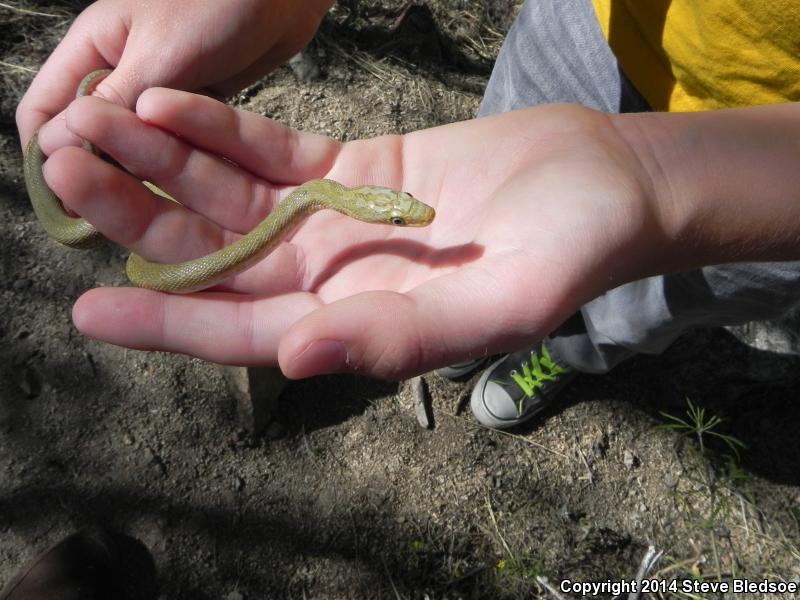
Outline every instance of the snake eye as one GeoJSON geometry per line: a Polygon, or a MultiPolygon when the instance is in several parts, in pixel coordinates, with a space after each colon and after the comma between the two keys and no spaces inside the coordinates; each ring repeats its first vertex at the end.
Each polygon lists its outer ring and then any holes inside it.
{"type": "Polygon", "coordinates": [[[391,224],[397,226],[403,226],[407,223],[406,222],[404,218],[397,216],[395,216],[391,218],[391,224]]]}

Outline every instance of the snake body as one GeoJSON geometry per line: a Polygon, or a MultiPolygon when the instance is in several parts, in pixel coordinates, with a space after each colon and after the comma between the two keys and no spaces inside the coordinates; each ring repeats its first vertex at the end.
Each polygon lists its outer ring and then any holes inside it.
{"type": "MultiPolygon", "coordinates": [[[[332,180],[318,179],[303,183],[285,199],[254,229],[232,244],[206,256],[185,262],[170,264],[151,262],[136,254],[130,254],[126,267],[127,276],[134,285],[155,290],[173,293],[189,293],[211,287],[251,267],[265,257],[310,214],[323,209],[332,209],[360,221],[399,226],[424,226],[429,224],[435,216],[434,209],[406,193],[379,186],[364,186],[349,188],[332,180]]],[[[84,248],[93,245],[100,237],[99,233],[87,220],[69,216],[58,198],[47,185],[42,174],[42,166],[45,156],[38,145],[38,131],[27,145],[24,160],[24,172],[27,190],[36,215],[46,232],[57,241],[72,247],[84,248]]],[[[77,96],[86,95],[110,70],[91,72],[79,85],[77,96]]]]}

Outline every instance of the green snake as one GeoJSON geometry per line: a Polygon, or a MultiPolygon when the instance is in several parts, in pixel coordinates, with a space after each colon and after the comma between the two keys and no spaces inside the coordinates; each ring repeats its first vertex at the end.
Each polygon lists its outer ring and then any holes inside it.
{"type": "MultiPolygon", "coordinates": [[[[136,286],[171,293],[190,293],[213,286],[251,267],[265,257],[310,214],[322,209],[332,209],[360,221],[398,226],[427,226],[435,216],[434,209],[406,193],[379,186],[346,187],[332,180],[318,179],[306,182],[294,190],[255,228],[232,244],[206,256],[185,262],[171,264],[152,262],[132,253],[128,258],[126,269],[129,280],[136,286]]],[[[38,145],[38,130],[29,141],[24,158],[24,172],[27,190],[36,216],[47,233],[56,240],[71,247],[83,248],[93,245],[100,237],[99,233],[86,219],[69,216],[61,202],[44,180],[42,166],[46,158],[38,145]]],[[[77,91],[78,97],[88,94],[111,70],[97,70],[82,79],[77,91]]]]}

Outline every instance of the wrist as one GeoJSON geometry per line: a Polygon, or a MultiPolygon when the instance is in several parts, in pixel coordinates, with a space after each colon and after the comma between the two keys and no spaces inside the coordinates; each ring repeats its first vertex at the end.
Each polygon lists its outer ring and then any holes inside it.
{"type": "Polygon", "coordinates": [[[652,191],[646,199],[663,235],[659,272],[683,270],[709,264],[743,261],[800,259],[800,104],[771,106],[692,113],[648,113],[615,116],[617,129],[635,154],[652,191]]]}
{"type": "Polygon", "coordinates": [[[612,120],[618,133],[630,149],[639,168],[638,177],[641,192],[636,199],[641,204],[640,211],[650,216],[651,227],[646,244],[648,251],[643,254],[653,260],[645,260],[638,278],[683,269],[691,256],[683,242],[686,238],[689,227],[691,203],[686,201],[688,190],[684,189],[687,178],[685,173],[681,176],[676,175],[677,165],[691,169],[692,163],[687,159],[691,152],[689,147],[696,144],[685,135],[677,135],[673,115],[665,113],[612,114],[612,120]]]}

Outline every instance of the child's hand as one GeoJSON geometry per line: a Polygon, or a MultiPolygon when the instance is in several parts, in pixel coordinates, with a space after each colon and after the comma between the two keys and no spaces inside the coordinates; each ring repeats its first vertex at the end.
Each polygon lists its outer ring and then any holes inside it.
{"type": "MultiPolygon", "coordinates": [[[[71,101],[82,78],[93,70],[114,67],[114,72],[98,85],[96,95],[132,109],[140,92],[150,87],[161,86],[190,90],[203,90],[222,96],[230,95],[283,63],[307,44],[333,0],[170,0],[99,0],[82,13],[37,75],[17,109],[17,121],[23,148],[34,131],[61,112],[71,101]]],[[[64,128],[62,119],[60,126],[47,126],[39,137],[45,153],[68,143],[79,144],[64,128]]]]}
{"type": "Polygon", "coordinates": [[[236,110],[203,96],[155,88],[140,96],[136,114],[91,96],[75,101],[65,116],[70,129],[107,152],[138,177],[151,180],[185,204],[185,208],[148,193],[138,180],[79,148],[60,148],[44,165],[50,185],[69,207],[90,220],[104,235],[151,259],[169,262],[202,256],[256,226],[291,185],[326,176],[351,186],[368,183],[406,190],[438,210],[431,227],[408,229],[367,225],[326,210],[311,216],[294,236],[255,268],[235,278],[216,291],[179,296],[127,288],[94,289],[78,300],[72,317],[81,331],[99,339],[128,347],[181,352],[225,363],[276,365],[292,378],[337,371],[352,371],[395,379],[477,355],[522,347],[542,337],[588,299],[634,276],[660,238],[654,217],[649,211],[637,160],[604,115],[577,107],[553,105],[411,133],[343,144],[321,136],[300,133],[253,114],[236,110]]]}

